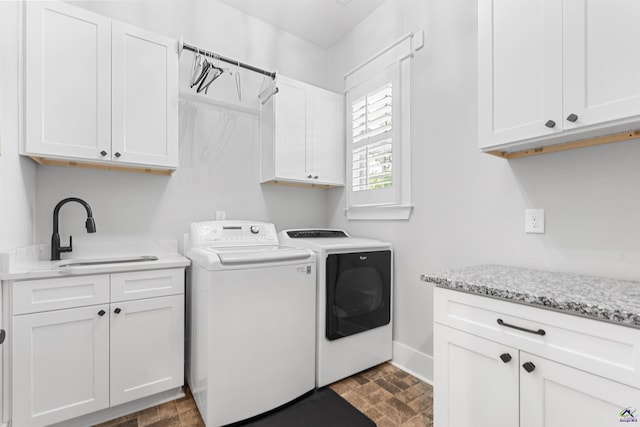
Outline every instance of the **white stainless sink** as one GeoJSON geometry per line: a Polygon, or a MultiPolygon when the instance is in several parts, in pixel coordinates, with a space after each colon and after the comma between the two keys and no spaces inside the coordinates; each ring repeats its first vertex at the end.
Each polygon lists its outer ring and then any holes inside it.
{"type": "Polygon", "coordinates": [[[78,267],[85,266],[92,266],[107,265],[125,263],[139,262],[154,261],[158,260],[158,256],[146,255],[142,255],[140,256],[112,257],[95,259],[71,259],[60,262],[57,266],[59,268],[78,267]]]}

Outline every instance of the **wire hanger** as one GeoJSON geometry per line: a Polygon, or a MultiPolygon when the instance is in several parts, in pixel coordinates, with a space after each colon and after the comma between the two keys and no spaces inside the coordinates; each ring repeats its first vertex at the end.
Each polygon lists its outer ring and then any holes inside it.
{"type": "Polygon", "coordinates": [[[200,74],[196,79],[191,87],[193,87],[201,83],[206,77],[208,73],[209,69],[211,65],[207,59],[204,59],[200,74]]]}
{"type": "Polygon", "coordinates": [[[191,73],[190,84],[191,89],[195,86],[195,82],[197,77],[199,73],[201,73],[203,65],[202,60],[202,56],[200,53],[199,48],[198,51],[194,56],[191,73]]]}
{"type": "Polygon", "coordinates": [[[221,75],[223,74],[223,70],[220,68],[210,64],[209,71],[208,69],[207,75],[200,83],[199,87],[197,89],[197,93],[201,93],[204,89],[205,94],[207,94],[209,86],[221,75]],[[208,80],[206,79],[211,76],[208,80]]]}
{"type": "Polygon", "coordinates": [[[240,63],[238,60],[237,64],[237,68],[235,76],[235,80],[238,97],[239,101],[242,102],[241,87],[240,67],[240,63]]]}
{"type": "Polygon", "coordinates": [[[261,90],[258,96],[261,102],[261,105],[264,105],[272,97],[279,92],[279,87],[278,89],[276,80],[270,80],[265,87],[264,83],[266,79],[266,75],[261,86],[261,90]]]}

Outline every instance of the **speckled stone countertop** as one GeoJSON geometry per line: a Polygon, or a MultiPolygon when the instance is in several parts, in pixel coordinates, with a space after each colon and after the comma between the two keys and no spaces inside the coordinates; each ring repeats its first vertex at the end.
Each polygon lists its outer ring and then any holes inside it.
{"type": "Polygon", "coordinates": [[[530,305],[621,324],[628,326],[640,328],[640,281],[630,281],[574,274],[545,271],[497,265],[479,265],[420,276],[422,280],[441,287],[530,305]]]}

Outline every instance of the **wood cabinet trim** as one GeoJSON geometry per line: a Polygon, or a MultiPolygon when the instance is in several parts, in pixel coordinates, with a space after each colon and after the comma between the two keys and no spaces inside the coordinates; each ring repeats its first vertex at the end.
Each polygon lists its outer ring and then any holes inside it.
{"type": "Polygon", "coordinates": [[[509,152],[498,150],[488,151],[485,153],[509,160],[510,159],[520,158],[575,149],[625,141],[640,138],[640,130],[634,130],[614,134],[585,139],[553,145],[527,149],[513,152],[509,152]]]}

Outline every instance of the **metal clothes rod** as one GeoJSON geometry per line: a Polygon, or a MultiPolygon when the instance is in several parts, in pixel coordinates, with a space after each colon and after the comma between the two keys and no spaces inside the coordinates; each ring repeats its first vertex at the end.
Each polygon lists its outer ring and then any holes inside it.
{"type": "Polygon", "coordinates": [[[207,50],[199,48],[195,46],[190,45],[181,41],[180,44],[180,54],[183,49],[188,50],[195,53],[198,53],[214,58],[232,65],[236,65],[245,69],[261,74],[268,76],[274,80],[276,77],[276,73],[261,69],[245,63],[229,58],[223,56],[207,50]]]}

